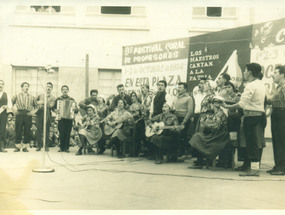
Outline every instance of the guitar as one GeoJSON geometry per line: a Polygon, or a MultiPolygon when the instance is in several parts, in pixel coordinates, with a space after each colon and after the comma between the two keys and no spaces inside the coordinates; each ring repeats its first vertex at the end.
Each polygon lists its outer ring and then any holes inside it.
{"type": "Polygon", "coordinates": [[[162,130],[169,129],[173,129],[178,128],[183,129],[184,127],[183,125],[173,126],[165,126],[164,122],[159,122],[161,123],[154,122],[153,124],[149,126],[150,125],[146,126],[146,130],[145,133],[146,137],[150,137],[154,135],[154,134],[159,135],[164,131],[162,130]]]}
{"type": "Polygon", "coordinates": [[[110,135],[117,129],[121,128],[123,124],[123,123],[116,124],[114,125],[110,125],[107,121],[104,126],[104,131],[105,135],[109,136],[110,135]]]}
{"type": "Polygon", "coordinates": [[[90,123],[92,124],[87,123],[86,125],[85,123],[80,126],[82,126],[80,130],[79,129],[79,134],[86,135],[86,132],[90,132],[92,135],[91,137],[89,134],[88,138],[88,142],[89,140],[91,145],[92,145],[100,140],[102,136],[102,131],[100,127],[101,126],[95,126],[97,125],[101,123],[102,122],[94,122],[94,121],[90,123]]]}

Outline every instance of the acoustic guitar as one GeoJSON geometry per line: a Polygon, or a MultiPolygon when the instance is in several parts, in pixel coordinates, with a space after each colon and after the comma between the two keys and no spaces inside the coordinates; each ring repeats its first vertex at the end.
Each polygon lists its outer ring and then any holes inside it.
{"type": "Polygon", "coordinates": [[[171,126],[165,126],[164,122],[159,122],[161,123],[155,122],[151,125],[146,126],[146,129],[145,133],[146,137],[150,137],[154,135],[154,134],[159,135],[165,130],[168,129],[173,129],[178,128],[183,129],[184,127],[183,125],[171,126]]]}
{"type": "Polygon", "coordinates": [[[90,136],[88,137],[92,139],[92,142],[96,143],[101,139],[102,135],[102,131],[100,127],[101,126],[97,126],[101,123],[101,121],[97,122],[98,121],[91,120],[91,122],[90,123],[86,123],[86,122],[82,124],[80,124],[79,134],[81,134],[85,135],[85,133],[86,131],[92,133],[92,134],[91,138],[90,136]]]}
{"type": "Polygon", "coordinates": [[[110,125],[107,121],[104,126],[104,131],[105,135],[109,136],[109,135],[113,134],[114,131],[122,127],[123,125],[123,123],[116,124],[114,125],[110,125]]]}

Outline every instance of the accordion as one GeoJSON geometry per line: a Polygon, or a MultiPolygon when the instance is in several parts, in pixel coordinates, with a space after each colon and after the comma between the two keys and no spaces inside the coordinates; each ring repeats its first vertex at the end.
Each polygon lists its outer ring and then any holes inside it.
{"type": "Polygon", "coordinates": [[[73,109],[75,106],[75,102],[71,100],[58,100],[57,103],[57,120],[60,120],[61,118],[66,119],[74,119],[74,114],[75,116],[73,109]]]}

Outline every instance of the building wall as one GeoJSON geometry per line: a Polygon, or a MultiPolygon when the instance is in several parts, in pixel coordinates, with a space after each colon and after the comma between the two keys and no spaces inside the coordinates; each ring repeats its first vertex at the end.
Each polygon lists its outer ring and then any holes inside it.
{"type": "MultiPolygon", "coordinates": [[[[173,3],[173,1],[156,2],[132,1],[120,1],[120,5],[132,5],[132,15],[108,15],[100,13],[100,1],[83,1],[79,4],[73,1],[63,1],[59,4],[54,1],[43,1],[43,5],[56,5],[61,7],[61,13],[39,13],[31,11],[31,5],[39,5],[38,1],[26,1],[13,4],[1,4],[0,27],[0,50],[1,56],[0,73],[7,83],[6,88],[11,95],[15,92],[14,77],[11,65],[25,67],[43,67],[49,64],[59,69],[58,84],[59,88],[64,84],[70,85],[70,93],[76,100],[85,97],[85,64],[86,54],[89,54],[89,88],[99,88],[99,69],[121,69],[122,53],[122,46],[160,40],[192,36],[234,27],[252,24],[261,21],[265,21],[277,18],[284,17],[283,9],[267,8],[265,15],[264,8],[260,7],[255,8],[254,5],[241,7],[234,4],[212,4],[206,5],[200,1],[181,1],[184,3],[173,3]],[[205,15],[206,6],[223,6],[223,13],[221,17],[209,17],[205,15]],[[204,10],[204,14],[200,12],[204,10]]],[[[114,5],[114,2],[105,1],[103,6],[114,5]]]]}

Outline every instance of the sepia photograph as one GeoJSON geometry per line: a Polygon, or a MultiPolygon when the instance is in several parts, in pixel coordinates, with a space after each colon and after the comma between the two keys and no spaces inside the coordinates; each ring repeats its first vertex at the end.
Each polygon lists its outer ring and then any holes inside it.
{"type": "Polygon", "coordinates": [[[191,214],[195,215],[214,214],[284,214],[285,171],[285,2],[281,0],[207,0],[79,0],[1,0],[0,6],[0,215],[32,215],[155,214],[191,214]]]}

